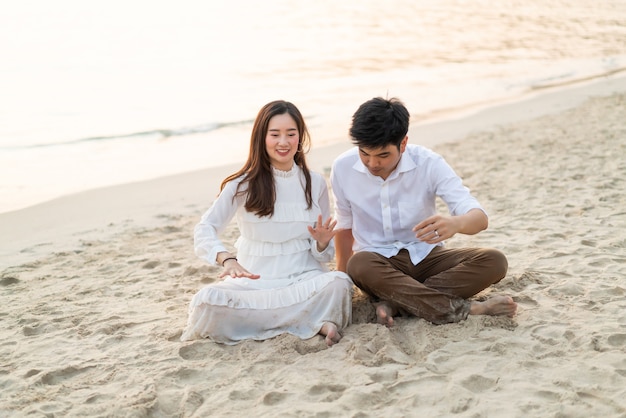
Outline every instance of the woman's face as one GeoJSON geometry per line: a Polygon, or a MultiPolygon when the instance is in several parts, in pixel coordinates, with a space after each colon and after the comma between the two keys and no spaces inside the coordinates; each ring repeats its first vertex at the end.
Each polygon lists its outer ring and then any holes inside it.
{"type": "Polygon", "coordinates": [[[270,159],[271,164],[276,168],[280,170],[287,171],[291,170],[294,162],[294,157],[298,149],[299,139],[299,134],[296,123],[292,117],[287,113],[279,115],[275,115],[270,119],[266,136],[266,150],[270,159]]]}

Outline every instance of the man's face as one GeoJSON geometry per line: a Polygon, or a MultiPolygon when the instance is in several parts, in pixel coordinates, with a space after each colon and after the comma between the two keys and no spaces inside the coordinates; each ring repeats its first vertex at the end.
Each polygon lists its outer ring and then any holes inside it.
{"type": "Polygon", "coordinates": [[[372,175],[378,176],[385,180],[395,170],[406,147],[408,140],[408,136],[401,141],[400,149],[395,145],[391,144],[381,148],[371,148],[359,147],[359,155],[362,162],[367,168],[372,175]]]}

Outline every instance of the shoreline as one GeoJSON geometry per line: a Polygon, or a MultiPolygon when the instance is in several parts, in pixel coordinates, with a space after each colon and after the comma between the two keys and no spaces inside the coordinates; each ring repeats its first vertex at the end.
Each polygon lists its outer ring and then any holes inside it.
{"type": "MultiPolygon", "coordinates": [[[[14,185],[9,185],[2,193],[6,200],[0,209],[0,214],[10,213],[47,203],[57,199],[93,190],[141,182],[157,181],[162,178],[215,168],[225,165],[241,163],[241,148],[231,146],[248,135],[250,127],[233,131],[229,125],[222,130],[181,136],[182,144],[172,140],[156,146],[152,144],[145,148],[131,140],[122,145],[122,149],[115,151],[104,149],[100,154],[78,155],[73,162],[60,166],[56,163],[43,164],[42,171],[49,174],[39,177],[47,180],[40,184],[30,184],[31,180],[26,180],[10,194],[6,193],[14,185]],[[220,156],[210,158],[209,166],[200,156],[213,153],[205,144],[224,141],[232,145],[220,149],[220,156]],[[149,162],[137,169],[135,161],[142,152],[149,155],[149,162]],[[81,178],[80,172],[86,164],[92,171],[85,172],[86,180],[80,185],[74,182],[74,178],[81,178]],[[112,171],[107,168],[111,164],[116,164],[116,169],[112,171]],[[102,163],[109,160],[109,164],[102,163]]],[[[625,77],[626,68],[618,68],[603,74],[536,86],[510,97],[502,97],[457,107],[443,108],[422,114],[412,110],[411,127],[446,124],[451,121],[466,120],[483,111],[526,101],[535,96],[579,87],[613,78],[625,77]]],[[[309,126],[316,149],[330,147],[345,142],[352,109],[344,109],[323,120],[313,115],[309,119],[309,126]]],[[[8,169],[7,178],[20,178],[20,173],[14,173],[15,169],[8,169]]],[[[44,161],[54,161],[60,156],[50,155],[44,161]]],[[[411,98],[399,94],[399,98],[408,103],[411,98]]],[[[446,127],[437,134],[448,135],[446,127]]],[[[436,144],[445,141],[434,139],[429,143],[436,144]]],[[[26,164],[35,164],[32,160],[26,159],[26,164]]]]}
{"type": "MultiPolygon", "coordinates": [[[[30,260],[44,254],[57,243],[69,240],[75,241],[105,234],[109,226],[126,222],[147,226],[158,224],[158,216],[163,212],[184,213],[194,209],[200,214],[209,207],[218,190],[219,184],[223,178],[241,167],[239,163],[209,168],[147,180],[94,189],[65,196],[15,211],[0,213],[0,234],[3,238],[0,244],[0,267],[30,260]]],[[[478,110],[471,113],[438,121],[412,121],[409,131],[409,141],[432,148],[460,140],[473,133],[492,130],[504,125],[565,111],[579,105],[591,97],[606,96],[616,92],[626,91],[626,76],[591,81],[578,85],[539,91],[520,100],[478,110]]],[[[310,169],[320,172],[329,169],[334,157],[351,147],[346,134],[345,142],[317,147],[313,146],[308,155],[310,169]]]]}

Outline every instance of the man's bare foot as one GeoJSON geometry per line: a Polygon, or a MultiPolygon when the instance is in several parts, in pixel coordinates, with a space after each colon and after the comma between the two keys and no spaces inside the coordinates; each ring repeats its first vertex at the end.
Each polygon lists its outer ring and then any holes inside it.
{"type": "Polygon", "coordinates": [[[338,330],[337,326],[331,322],[325,322],[320,330],[319,334],[325,337],[325,342],[329,347],[337,343],[341,340],[342,336],[338,330]]]}
{"type": "Polygon", "coordinates": [[[517,303],[509,296],[495,296],[483,301],[471,301],[469,314],[474,315],[481,315],[504,316],[512,317],[515,315],[517,308],[517,303]]]}
{"type": "Polygon", "coordinates": [[[388,303],[384,302],[379,302],[374,304],[376,309],[377,323],[384,325],[389,328],[393,327],[394,322],[393,317],[394,312],[392,307],[388,303]]]}

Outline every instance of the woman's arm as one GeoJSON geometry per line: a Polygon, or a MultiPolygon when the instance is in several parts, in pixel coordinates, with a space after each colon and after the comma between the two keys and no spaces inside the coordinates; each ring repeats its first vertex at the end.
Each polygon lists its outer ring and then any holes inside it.
{"type": "Polygon", "coordinates": [[[225,187],[209,209],[203,214],[200,221],[194,228],[194,246],[195,254],[210,264],[215,265],[221,265],[225,258],[233,255],[229,253],[223,242],[219,239],[219,234],[223,231],[233,218],[237,210],[238,206],[237,199],[232,199],[236,190],[236,182],[232,181],[225,187]]]}

